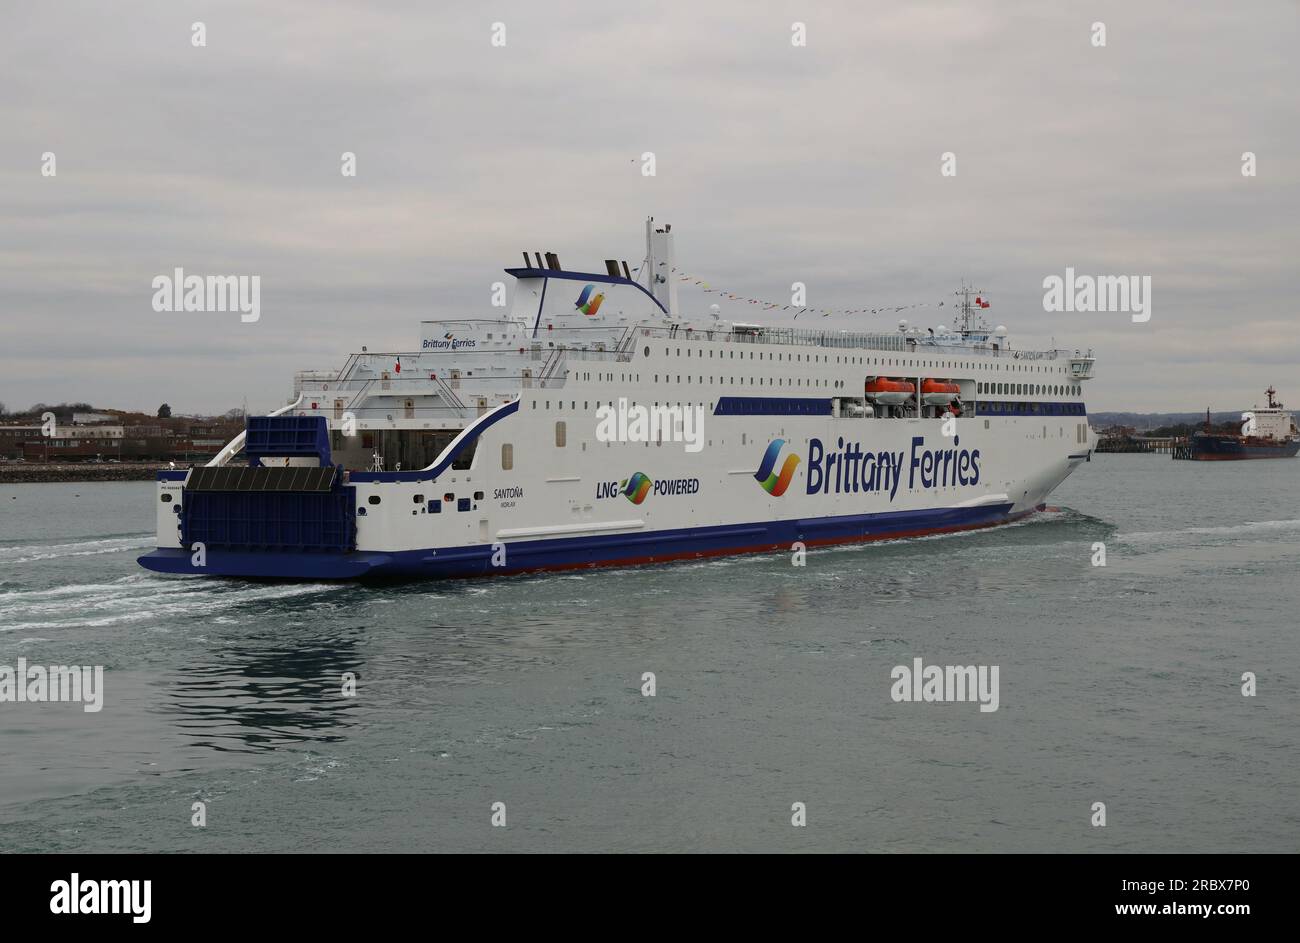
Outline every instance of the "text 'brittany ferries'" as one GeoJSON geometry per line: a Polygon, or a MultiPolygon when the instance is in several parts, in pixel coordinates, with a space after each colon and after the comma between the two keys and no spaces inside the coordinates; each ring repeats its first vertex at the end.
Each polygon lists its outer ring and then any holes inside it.
{"type": "MultiPolygon", "coordinates": [[[[902,451],[864,452],[856,441],[847,445],[842,437],[837,440],[836,451],[828,452],[819,438],[812,438],[809,443],[806,490],[808,494],[831,493],[887,492],[892,502],[903,477],[904,463],[908,456],[902,451]]],[[[943,487],[977,485],[980,477],[980,449],[959,449],[960,437],[954,436],[952,449],[926,449],[923,435],[911,438],[911,451],[907,474],[909,490],[917,488],[928,489],[943,487]]]]}

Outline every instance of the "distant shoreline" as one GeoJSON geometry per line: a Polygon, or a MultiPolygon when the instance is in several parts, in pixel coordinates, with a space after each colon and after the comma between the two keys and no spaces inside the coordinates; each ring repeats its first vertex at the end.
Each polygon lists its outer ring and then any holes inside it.
{"type": "Polygon", "coordinates": [[[150,463],[59,463],[5,462],[0,464],[0,485],[22,483],[65,483],[82,482],[86,483],[128,481],[154,481],[158,471],[170,468],[168,464],[150,463]]]}

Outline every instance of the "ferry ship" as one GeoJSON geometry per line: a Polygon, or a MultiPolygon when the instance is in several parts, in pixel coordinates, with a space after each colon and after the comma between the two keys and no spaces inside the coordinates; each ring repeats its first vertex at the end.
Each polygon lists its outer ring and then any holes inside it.
{"type": "Polygon", "coordinates": [[[1213,432],[1208,408],[1203,430],[1196,432],[1185,445],[1176,447],[1173,452],[1173,458],[1206,461],[1245,460],[1295,457],[1300,450],[1300,431],[1292,414],[1284,410],[1283,404],[1275,399],[1276,391],[1271,385],[1266,391],[1267,407],[1254,406],[1243,418],[1243,425],[1241,434],[1213,432]]]}
{"type": "Polygon", "coordinates": [[[1095,368],[1092,352],[1015,349],[1004,326],[989,327],[982,314],[990,302],[964,287],[954,328],[921,329],[904,323],[879,332],[802,329],[724,320],[716,307],[693,321],[680,313],[672,228],[646,222],[646,254],[634,277],[626,261],[606,260],[604,273],[566,270],[554,253],[524,253],[524,266],[505,269],[515,279],[512,302],[501,317],[424,321],[417,350],[353,353],[338,370],[299,372],[290,403],[268,415],[248,417],[245,430],[204,466],[159,472],[156,500],[158,546],[138,561],[158,572],[281,579],[442,578],[646,563],[946,533],[1005,524],[1032,513],[1095,448],[1083,391],[1095,368]],[[644,416],[673,416],[650,433],[644,416]]]}

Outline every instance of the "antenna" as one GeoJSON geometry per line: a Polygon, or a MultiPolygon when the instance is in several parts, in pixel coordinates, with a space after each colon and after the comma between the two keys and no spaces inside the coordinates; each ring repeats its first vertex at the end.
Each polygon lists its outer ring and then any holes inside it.
{"type": "Polygon", "coordinates": [[[970,295],[974,292],[977,302],[982,301],[983,290],[972,288],[963,280],[961,288],[953,294],[962,299],[960,307],[960,316],[958,320],[958,331],[964,335],[970,332],[973,319],[978,318],[982,320],[982,315],[974,313],[970,295]]]}

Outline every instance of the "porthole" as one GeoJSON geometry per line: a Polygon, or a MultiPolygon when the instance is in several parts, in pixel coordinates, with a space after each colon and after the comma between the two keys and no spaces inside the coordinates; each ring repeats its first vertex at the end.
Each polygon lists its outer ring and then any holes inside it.
{"type": "Polygon", "coordinates": [[[370,495],[367,500],[370,505],[379,505],[381,502],[381,497],[378,495],[370,495]]]}

